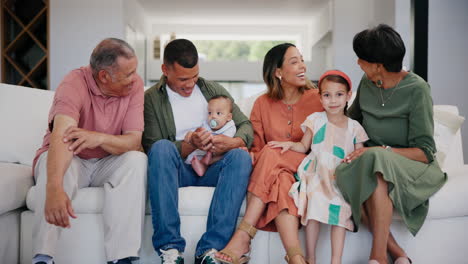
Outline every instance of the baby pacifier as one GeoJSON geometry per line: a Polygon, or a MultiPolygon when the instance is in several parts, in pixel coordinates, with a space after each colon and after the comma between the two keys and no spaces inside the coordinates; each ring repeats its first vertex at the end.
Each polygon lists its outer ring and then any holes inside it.
{"type": "Polygon", "coordinates": [[[209,126],[212,128],[216,128],[218,125],[218,121],[215,119],[211,119],[209,123],[209,126]]]}

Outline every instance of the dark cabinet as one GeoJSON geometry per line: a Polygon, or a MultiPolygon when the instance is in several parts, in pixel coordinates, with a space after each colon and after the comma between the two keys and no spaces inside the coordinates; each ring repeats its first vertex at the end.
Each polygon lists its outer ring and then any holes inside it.
{"type": "Polygon", "coordinates": [[[49,55],[48,48],[48,24],[49,4],[48,0],[1,0],[1,19],[2,45],[1,61],[2,65],[2,82],[10,84],[18,85],[42,89],[48,89],[48,59],[49,55]]]}

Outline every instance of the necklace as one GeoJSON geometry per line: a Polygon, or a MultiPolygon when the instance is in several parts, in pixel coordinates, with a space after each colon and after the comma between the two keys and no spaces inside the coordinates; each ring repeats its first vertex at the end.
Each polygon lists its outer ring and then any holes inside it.
{"type": "Polygon", "coordinates": [[[403,78],[401,78],[398,82],[393,89],[392,93],[384,100],[384,97],[382,92],[383,88],[379,88],[380,92],[381,98],[382,103],[381,106],[384,107],[386,102],[389,102],[391,98],[395,92],[397,90],[400,83],[403,78]]]}

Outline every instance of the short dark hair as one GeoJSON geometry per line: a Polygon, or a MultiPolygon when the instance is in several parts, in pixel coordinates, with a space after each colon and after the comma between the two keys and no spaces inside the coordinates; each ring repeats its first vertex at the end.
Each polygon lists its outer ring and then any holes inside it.
{"type": "Polygon", "coordinates": [[[403,59],[406,51],[404,43],[399,33],[397,32],[391,27],[385,24],[381,24],[376,27],[362,31],[355,35],[353,42],[353,48],[357,56],[361,59],[371,63],[382,63],[385,69],[390,72],[401,72],[403,59]]]}
{"type": "MultiPolygon", "coordinates": [[[[297,47],[291,43],[282,43],[271,48],[266,54],[264,59],[263,68],[263,77],[264,81],[267,86],[267,95],[271,98],[277,100],[281,100],[284,96],[284,92],[282,88],[280,80],[275,76],[276,69],[281,68],[283,64],[285,54],[290,47],[297,47]]],[[[306,89],[314,88],[310,81],[306,82],[306,86],[300,88],[299,90],[302,94],[306,89]]]]}
{"type": "Polygon", "coordinates": [[[230,113],[232,113],[233,109],[233,100],[229,97],[225,95],[216,95],[212,97],[207,101],[209,102],[213,100],[220,99],[224,99],[228,101],[230,106],[230,113]]]}
{"type": "Polygon", "coordinates": [[[194,44],[190,41],[186,39],[175,39],[168,43],[164,50],[164,64],[167,66],[172,66],[176,61],[180,65],[185,68],[193,68],[198,62],[198,53],[196,48],[194,44]]]}
{"type": "Polygon", "coordinates": [[[136,56],[134,50],[128,43],[123,40],[115,38],[106,38],[99,43],[94,49],[91,55],[90,60],[90,65],[93,75],[97,76],[98,72],[102,70],[110,71],[108,72],[113,75],[113,70],[115,69],[117,60],[120,57],[125,57],[126,59],[130,59],[136,56]]]}

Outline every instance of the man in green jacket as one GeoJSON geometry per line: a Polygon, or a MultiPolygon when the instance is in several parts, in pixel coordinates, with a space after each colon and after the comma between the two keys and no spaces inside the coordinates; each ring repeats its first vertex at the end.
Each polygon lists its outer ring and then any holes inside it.
{"type": "Polygon", "coordinates": [[[207,102],[212,96],[225,95],[232,99],[228,92],[221,85],[199,77],[198,53],[193,43],[185,39],[177,39],[170,42],[165,48],[162,69],[164,75],[158,83],[145,92],[145,127],[142,144],[149,157],[148,181],[154,231],[153,238],[153,246],[162,259],[162,263],[183,263],[183,254],[185,247],[185,242],[180,233],[180,219],[178,211],[178,188],[188,186],[212,186],[216,188],[209,212],[206,231],[198,242],[195,254],[196,263],[217,263],[213,255],[225,246],[234,232],[241,205],[245,195],[252,166],[249,154],[239,148],[249,148],[253,140],[253,133],[250,121],[234,103],[232,114],[237,130],[233,138],[222,135],[213,135],[205,129],[198,129],[208,115],[207,102]],[[199,177],[189,164],[184,163],[185,158],[196,149],[200,149],[222,155],[222,159],[209,166],[204,176],[199,177]],[[184,141],[185,134],[195,130],[189,142],[184,141]]]}

